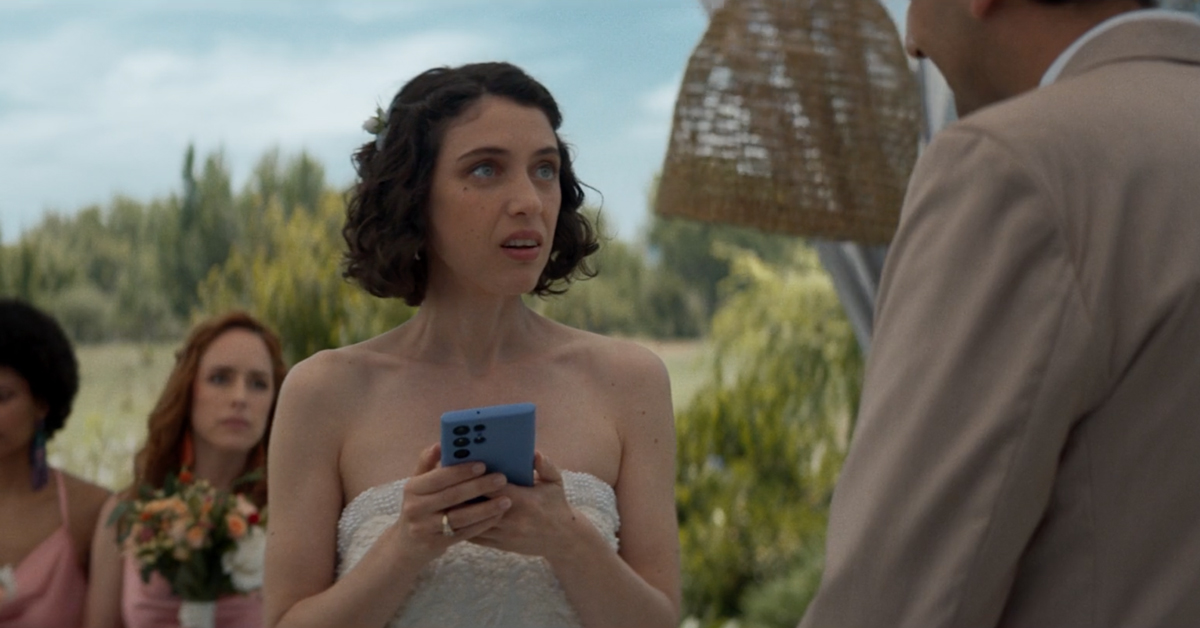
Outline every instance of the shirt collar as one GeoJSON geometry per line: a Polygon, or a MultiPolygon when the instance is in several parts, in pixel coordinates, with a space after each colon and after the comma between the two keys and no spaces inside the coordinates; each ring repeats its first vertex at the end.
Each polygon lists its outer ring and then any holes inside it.
{"type": "Polygon", "coordinates": [[[1160,19],[1184,21],[1191,23],[1195,22],[1195,17],[1189,14],[1171,10],[1161,9],[1147,9],[1126,12],[1105,20],[1088,31],[1062,52],[1042,77],[1039,87],[1044,87],[1055,82],[1070,61],[1083,46],[1100,35],[1116,27],[1130,22],[1160,19]]]}

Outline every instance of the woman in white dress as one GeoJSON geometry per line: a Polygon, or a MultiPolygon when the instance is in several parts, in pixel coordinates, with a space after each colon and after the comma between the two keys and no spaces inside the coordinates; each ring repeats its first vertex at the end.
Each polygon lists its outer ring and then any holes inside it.
{"type": "Polygon", "coordinates": [[[584,259],[597,249],[595,232],[579,211],[584,198],[567,149],[557,134],[562,115],[544,86],[510,64],[488,63],[429,70],[405,85],[386,110],[365,126],[378,136],[354,155],[360,181],[352,192],[344,232],[348,245],[345,274],[375,296],[401,298],[420,309],[407,323],[360,344],[319,353],[293,367],[281,391],[269,455],[271,507],[264,592],[266,624],[272,628],[365,626],[673,627],[679,625],[679,553],[673,484],[675,441],[667,371],[655,355],[637,344],[584,332],[542,318],[523,304],[522,295],[560,293],[570,279],[588,272],[584,259]],[[474,464],[440,466],[439,417],[448,410],[530,401],[537,405],[536,482],[532,488],[506,484],[502,474],[486,474],[474,464]]]}

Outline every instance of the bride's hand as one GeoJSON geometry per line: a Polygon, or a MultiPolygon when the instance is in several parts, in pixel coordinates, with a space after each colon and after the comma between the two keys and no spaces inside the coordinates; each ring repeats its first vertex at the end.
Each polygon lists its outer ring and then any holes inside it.
{"type": "Polygon", "coordinates": [[[438,463],[441,451],[439,444],[434,444],[421,453],[416,470],[404,488],[404,496],[400,514],[395,526],[404,547],[422,563],[433,560],[455,542],[472,539],[496,525],[511,505],[511,500],[497,492],[507,483],[502,473],[485,474],[484,463],[470,463],[441,468],[438,463]],[[463,503],[481,496],[493,498],[475,504],[463,503]]]}
{"type": "Polygon", "coordinates": [[[534,461],[536,476],[533,488],[509,484],[498,491],[492,501],[508,498],[512,500],[512,507],[503,518],[472,538],[472,542],[480,545],[527,555],[548,556],[560,549],[570,547],[576,537],[579,523],[584,517],[570,506],[566,498],[561,471],[545,456],[537,451],[534,461]]]}

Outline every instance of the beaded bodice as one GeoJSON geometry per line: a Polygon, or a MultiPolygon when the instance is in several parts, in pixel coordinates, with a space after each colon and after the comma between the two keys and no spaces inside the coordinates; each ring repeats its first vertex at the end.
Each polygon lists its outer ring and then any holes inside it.
{"type": "MultiPolygon", "coordinates": [[[[465,541],[453,545],[438,559],[423,570],[411,595],[399,613],[389,624],[389,628],[435,626],[440,628],[469,627],[495,627],[564,628],[581,626],[579,621],[545,560],[480,546],[465,541]]],[[[382,533],[397,520],[402,504],[405,479],[367,489],[344,508],[338,524],[338,578],[353,569],[382,533]]],[[[608,484],[591,474],[563,471],[563,482],[568,503],[587,518],[601,533],[615,552],[618,546],[619,518],[614,491],[608,484]]]]}

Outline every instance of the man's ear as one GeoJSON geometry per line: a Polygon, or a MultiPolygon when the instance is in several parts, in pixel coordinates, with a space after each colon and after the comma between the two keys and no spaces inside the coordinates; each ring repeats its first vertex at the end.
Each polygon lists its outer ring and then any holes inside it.
{"type": "Polygon", "coordinates": [[[969,9],[971,16],[978,20],[981,20],[991,15],[997,7],[1005,1],[1003,0],[969,0],[969,9]]]}

